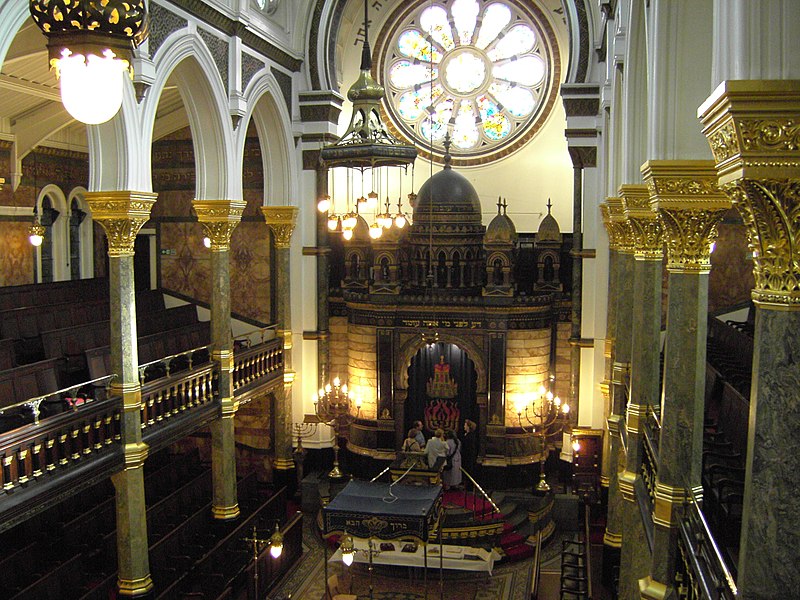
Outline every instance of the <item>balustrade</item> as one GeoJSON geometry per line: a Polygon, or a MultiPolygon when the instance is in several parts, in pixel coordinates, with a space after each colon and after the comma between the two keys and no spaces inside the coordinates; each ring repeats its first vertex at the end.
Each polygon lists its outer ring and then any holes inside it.
{"type": "MultiPolygon", "coordinates": [[[[14,492],[25,490],[28,500],[33,485],[45,480],[56,483],[53,477],[72,472],[77,465],[82,465],[81,477],[88,478],[122,468],[123,455],[119,450],[120,436],[121,402],[119,397],[108,398],[103,386],[116,376],[112,375],[9,406],[2,410],[18,410],[26,407],[33,412],[32,422],[0,435],[0,530],[10,527],[17,514],[24,509],[25,500],[14,492]],[[72,401],[79,389],[96,390],[81,402],[71,401],[66,411],[40,418],[39,407],[47,398],[66,396],[72,401]],[[94,462],[103,456],[108,460],[94,462]]],[[[148,431],[150,440],[177,415],[198,411],[198,419],[208,418],[199,414],[216,398],[218,370],[206,357],[204,364],[197,364],[196,360],[208,347],[202,347],[142,365],[140,374],[160,368],[165,375],[143,384],[140,409],[142,429],[148,431]],[[175,373],[176,361],[184,361],[185,370],[175,373]]],[[[239,350],[234,355],[234,389],[237,394],[278,381],[282,384],[283,364],[282,338],[276,338],[239,350]]]]}

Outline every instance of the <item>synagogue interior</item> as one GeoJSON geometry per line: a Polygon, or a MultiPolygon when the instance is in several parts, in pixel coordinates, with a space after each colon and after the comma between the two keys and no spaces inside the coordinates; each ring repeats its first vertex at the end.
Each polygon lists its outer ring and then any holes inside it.
{"type": "Polygon", "coordinates": [[[799,456],[793,450],[800,413],[800,7],[794,0],[0,0],[0,600],[428,600],[717,600],[789,598],[800,587],[799,456]]]}

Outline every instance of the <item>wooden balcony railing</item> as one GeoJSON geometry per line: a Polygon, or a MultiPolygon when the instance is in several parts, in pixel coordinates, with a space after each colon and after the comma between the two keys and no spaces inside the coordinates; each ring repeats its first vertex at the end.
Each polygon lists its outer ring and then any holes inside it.
{"type": "MultiPolygon", "coordinates": [[[[83,399],[64,412],[40,419],[0,435],[0,531],[6,530],[48,504],[56,497],[68,496],[76,485],[80,490],[123,468],[123,456],[120,437],[121,397],[106,397],[107,389],[92,384],[70,387],[95,390],[95,396],[83,399]]],[[[156,366],[162,368],[163,376],[148,381],[142,386],[141,421],[144,441],[155,451],[200,428],[215,418],[218,413],[216,398],[218,371],[214,364],[206,360],[200,364],[191,361],[204,347],[143,365],[151,374],[156,366]],[[185,363],[180,371],[175,372],[181,359],[185,363]]],[[[234,390],[236,397],[283,384],[283,339],[276,338],[236,351],[234,355],[234,390]]],[[[7,410],[27,405],[37,415],[39,403],[52,395],[64,395],[65,389],[53,394],[28,400],[2,409],[7,410]]],[[[109,376],[102,381],[107,384],[114,376],[109,376]]]]}

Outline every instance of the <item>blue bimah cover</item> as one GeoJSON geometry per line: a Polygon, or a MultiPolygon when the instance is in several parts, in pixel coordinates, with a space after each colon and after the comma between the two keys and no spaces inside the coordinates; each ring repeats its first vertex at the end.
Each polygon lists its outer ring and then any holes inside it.
{"type": "Polygon", "coordinates": [[[360,538],[374,537],[382,539],[414,538],[422,542],[427,542],[429,534],[435,527],[441,510],[442,498],[442,485],[419,486],[393,485],[387,483],[351,481],[323,510],[324,530],[326,536],[347,533],[360,538]]]}

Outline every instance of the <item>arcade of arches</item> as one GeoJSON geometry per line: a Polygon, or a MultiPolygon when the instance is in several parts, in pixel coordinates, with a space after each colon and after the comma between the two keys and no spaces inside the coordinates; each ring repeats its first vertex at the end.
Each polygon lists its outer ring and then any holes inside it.
{"type": "MultiPolygon", "coordinates": [[[[477,424],[476,476],[491,490],[512,478],[531,491],[543,462],[586,478],[561,481],[602,513],[604,584],[621,598],[703,598],[700,581],[726,587],[726,598],[773,598],[800,586],[799,500],[792,480],[800,461],[793,452],[800,370],[798,186],[800,181],[800,43],[791,26],[800,22],[800,5],[794,0],[384,0],[368,2],[374,76],[385,88],[386,130],[419,149],[415,164],[388,174],[345,175],[326,168],[319,151],[347,130],[351,104],[345,92],[358,77],[364,32],[362,0],[150,1],[150,38],[138,48],[120,112],[109,123],[84,127],[63,109],[43,36],[21,0],[0,0],[0,298],[31,288],[95,279],[107,282],[107,291],[57,298],[53,309],[18,301],[0,309],[1,380],[15,382],[48,360],[48,374],[27,397],[0,398],[0,446],[4,467],[0,496],[0,536],[39,514],[80,481],[39,469],[17,440],[43,445],[32,422],[13,421],[24,401],[89,380],[101,364],[111,398],[119,399],[118,468],[103,468],[90,479],[115,486],[117,585],[122,596],[163,594],[148,558],[148,447],[197,452],[209,466],[209,511],[218,522],[242,519],[236,479],[250,472],[261,483],[298,489],[298,431],[317,408],[317,390],[338,376],[345,380],[359,406],[341,432],[342,464],[367,479],[389,465],[414,421],[462,430],[465,418],[477,424]],[[202,416],[156,438],[145,401],[156,364],[164,361],[172,319],[147,313],[182,309],[208,352],[215,394],[202,416]],[[540,443],[522,416],[542,385],[571,408],[559,418],[565,432],[540,443]],[[702,509],[721,554],[718,568],[703,580],[680,533],[702,509]],[[102,336],[51,354],[53,331],[80,325],[69,303],[91,305],[102,336]],[[345,215],[368,190],[378,193],[380,207],[361,213],[349,241],[317,208],[318,199],[330,196],[332,214],[345,215]],[[271,342],[270,359],[247,367],[275,375],[265,384],[241,374],[236,357],[271,342]],[[408,222],[369,237],[385,201],[408,222]],[[37,316],[16,329],[24,310],[57,315],[46,327],[37,316]],[[28,243],[34,219],[45,228],[42,246],[28,243]],[[591,444],[596,453],[584,465],[580,452],[591,444]]],[[[336,439],[328,427],[302,437],[307,473],[328,466],[336,439]]]]}

